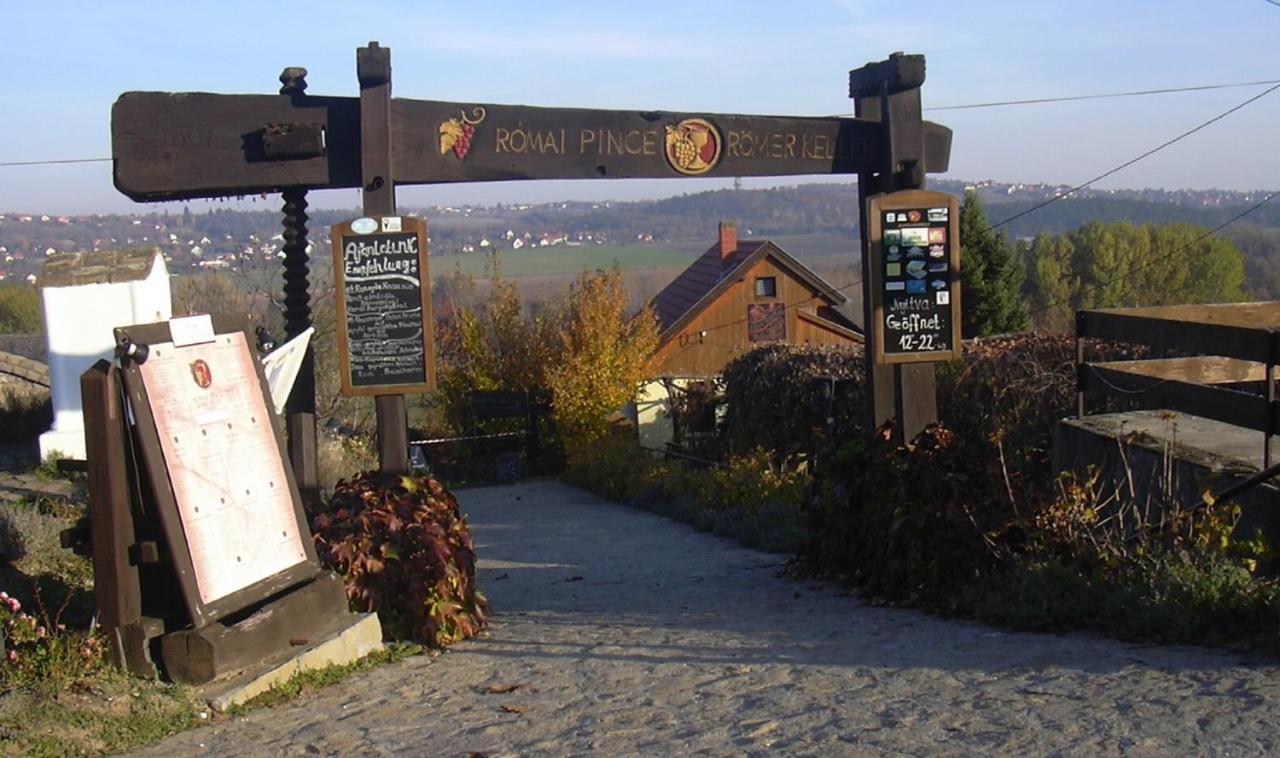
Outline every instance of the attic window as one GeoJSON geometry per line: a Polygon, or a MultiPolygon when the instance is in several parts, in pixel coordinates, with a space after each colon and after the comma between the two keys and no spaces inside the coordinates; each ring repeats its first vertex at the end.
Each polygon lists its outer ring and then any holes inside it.
{"type": "Polygon", "coordinates": [[[755,297],[777,297],[776,277],[757,277],[755,280],[755,297]]]}

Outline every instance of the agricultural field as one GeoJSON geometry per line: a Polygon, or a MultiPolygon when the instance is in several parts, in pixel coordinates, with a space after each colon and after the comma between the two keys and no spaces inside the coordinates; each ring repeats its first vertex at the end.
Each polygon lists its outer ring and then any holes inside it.
{"type": "MultiPolygon", "coordinates": [[[[582,271],[610,267],[616,262],[623,272],[662,270],[681,270],[712,244],[712,239],[674,241],[652,244],[557,246],[542,248],[505,249],[501,253],[501,275],[506,278],[541,277],[578,274],[582,271]]],[[[835,264],[843,256],[851,269],[856,265],[857,240],[824,234],[782,235],[770,238],[787,252],[808,265],[835,264]]],[[[481,278],[487,276],[490,264],[490,256],[478,253],[463,255],[444,255],[432,258],[433,276],[440,276],[453,272],[458,265],[464,273],[481,278]]]]}

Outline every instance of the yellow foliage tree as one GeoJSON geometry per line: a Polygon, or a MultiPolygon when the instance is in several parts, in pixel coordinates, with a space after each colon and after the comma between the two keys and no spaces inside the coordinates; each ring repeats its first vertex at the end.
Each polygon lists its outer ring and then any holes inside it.
{"type": "Polygon", "coordinates": [[[609,416],[634,398],[645,364],[657,345],[659,335],[656,317],[647,307],[632,318],[626,318],[627,295],[623,287],[619,268],[615,265],[612,269],[584,273],[571,285],[567,296],[553,305],[547,320],[553,346],[547,377],[553,394],[554,416],[563,437],[571,462],[577,451],[594,442],[607,433],[609,416]]]}
{"type": "Polygon", "coordinates": [[[439,336],[441,362],[438,377],[446,407],[460,410],[467,393],[476,390],[499,390],[519,391],[543,387],[552,391],[553,417],[569,456],[607,433],[610,416],[633,399],[645,364],[658,342],[657,320],[647,308],[629,319],[626,314],[628,300],[618,267],[612,269],[582,273],[564,294],[552,300],[536,315],[526,314],[517,285],[493,275],[487,299],[477,307],[460,307],[445,317],[439,336]]]}

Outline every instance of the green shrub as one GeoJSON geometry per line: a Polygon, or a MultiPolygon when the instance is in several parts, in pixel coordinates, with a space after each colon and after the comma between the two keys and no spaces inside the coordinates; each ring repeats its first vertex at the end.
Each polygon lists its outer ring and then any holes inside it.
{"type": "Polygon", "coordinates": [[[3,656],[0,660],[0,692],[25,687],[35,687],[49,693],[61,692],[72,683],[102,668],[105,664],[100,638],[92,631],[69,629],[62,623],[62,616],[72,596],[68,594],[61,607],[51,612],[44,607],[40,590],[36,583],[34,594],[34,610],[26,610],[19,599],[0,591],[0,623],[3,627],[3,656]]]}
{"type": "Polygon", "coordinates": [[[640,497],[653,489],[673,486],[671,466],[655,458],[648,452],[641,449],[633,439],[618,436],[606,438],[579,453],[564,474],[567,481],[609,499],[621,502],[628,502],[640,497]]]}
{"type": "Polygon", "coordinates": [[[326,512],[313,517],[312,528],[321,563],[345,576],[348,597],[354,609],[377,612],[387,634],[394,638],[416,640],[437,648],[476,635],[485,625],[486,600],[476,587],[474,546],[466,520],[461,515],[455,497],[431,477],[391,476],[368,472],[338,484],[326,512]]]}
{"type": "Polygon", "coordinates": [[[1056,559],[1032,560],[991,577],[986,583],[969,588],[962,603],[981,620],[1027,630],[1058,632],[1089,628],[1123,639],[1171,643],[1212,644],[1248,643],[1276,649],[1275,631],[1280,621],[1280,586],[1275,579],[1258,579],[1237,563],[1214,556],[1193,557],[1185,553],[1166,553],[1112,569],[1100,566],[1088,567],[1056,559]]]}
{"type": "Polygon", "coordinates": [[[864,433],[864,386],[863,355],[860,349],[843,349],[777,344],[756,349],[736,359],[725,368],[723,377],[726,412],[724,423],[730,451],[741,453],[761,448],[771,451],[778,460],[798,455],[811,455],[823,442],[829,416],[842,437],[861,437],[864,433]],[[831,385],[832,380],[841,382],[833,393],[831,385]]]}
{"type": "Polygon", "coordinates": [[[53,419],[52,405],[48,390],[38,389],[21,389],[15,385],[3,384],[0,388],[0,443],[26,442],[33,439],[51,427],[53,419]]]}
{"type": "Polygon", "coordinates": [[[631,439],[618,437],[604,440],[574,462],[564,476],[568,481],[612,500],[630,503],[662,515],[770,552],[796,553],[804,543],[805,534],[802,508],[810,477],[796,468],[775,464],[766,452],[759,450],[745,456],[731,457],[723,467],[691,468],[677,461],[665,461],[654,458],[631,439]]]}

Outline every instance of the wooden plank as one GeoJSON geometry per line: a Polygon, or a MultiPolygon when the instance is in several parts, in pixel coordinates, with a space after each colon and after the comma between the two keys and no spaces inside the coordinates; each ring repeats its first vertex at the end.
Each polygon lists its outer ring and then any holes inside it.
{"type": "Polygon", "coordinates": [[[1272,338],[1265,321],[1244,325],[1222,321],[1167,319],[1163,314],[1175,312],[1191,317],[1222,318],[1227,312],[1205,306],[1197,306],[1193,309],[1174,311],[1154,309],[1085,310],[1077,313],[1077,336],[1110,340],[1150,346],[1158,350],[1208,354],[1264,363],[1271,358],[1272,338]]]}
{"type": "Polygon", "coordinates": [[[177,631],[161,637],[160,647],[167,674],[176,682],[193,685],[204,684],[237,671],[247,669],[320,637],[347,615],[348,605],[343,580],[334,573],[325,572],[307,584],[269,603],[248,618],[234,625],[214,624],[195,629],[177,631]]]}
{"type": "MultiPolygon", "coordinates": [[[[852,174],[868,168],[881,148],[879,123],[865,119],[563,108],[397,99],[391,102],[391,142],[395,182],[406,184],[542,179],[657,178],[852,174]],[[718,160],[683,170],[667,159],[667,130],[699,121],[710,124],[720,146],[718,160]],[[451,147],[442,150],[441,129],[454,120],[475,129],[461,158],[451,147]]],[[[112,150],[116,188],[136,201],[152,201],[281,191],[285,189],[361,187],[360,102],[356,98],[195,93],[126,92],[112,108],[112,150]],[[324,156],[269,159],[264,143],[269,125],[277,130],[282,123],[324,127],[324,156]]],[[[948,167],[952,131],[943,125],[923,122],[923,140],[928,146],[926,171],[943,173],[948,167]]]]}
{"type": "Polygon", "coordinates": [[[100,360],[81,375],[80,381],[85,424],[95,601],[99,622],[110,643],[110,657],[117,668],[126,669],[130,663],[122,627],[138,622],[142,611],[139,569],[129,561],[129,549],[135,539],[125,448],[127,436],[117,381],[110,361],[100,360]]]}
{"type": "MultiPolygon", "coordinates": [[[[363,209],[367,216],[391,216],[395,214],[395,171],[391,133],[391,74],[390,51],[372,41],[368,46],[357,49],[357,71],[361,92],[360,98],[361,130],[360,150],[363,209]]],[[[381,472],[385,474],[403,474],[409,471],[407,404],[403,394],[389,394],[388,388],[374,398],[377,423],[377,445],[381,472]]],[[[422,286],[424,324],[430,325],[429,278],[426,269],[426,251],[424,243],[421,249],[423,271],[422,286]]],[[[421,234],[425,244],[425,225],[421,234]]]]}
{"type": "Polygon", "coordinates": [[[1257,431],[1265,431],[1274,407],[1265,398],[1254,394],[1170,379],[1153,379],[1149,377],[1136,377],[1130,372],[1114,370],[1104,365],[1086,364],[1080,380],[1085,392],[1123,400],[1147,409],[1165,409],[1216,420],[1257,431]]]}
{"type": "Polygon", "coordinates": [[[1201,384],[1214,384],[1266,381],[1266,364],[1218,356],[1192,357],[1105,362],[1093,364],[1122,372],[1159,379],[1168,379],[1201,384]]]}
{"type": "Polygon", "coordinates": [[[1262,301],[1264,302],[1193,304],[1107,309],[1094,309],[1089,312],[1097,313],[1131,315],[1153,319],[1237,326],[1249,328],[1280,328],[1280,301],[1262,301]]]}

